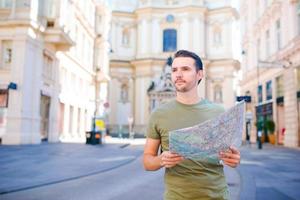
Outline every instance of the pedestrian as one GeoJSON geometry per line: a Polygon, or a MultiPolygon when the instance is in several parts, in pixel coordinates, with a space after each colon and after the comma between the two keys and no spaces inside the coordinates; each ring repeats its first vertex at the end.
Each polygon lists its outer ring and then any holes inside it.
{"type": "Polygon", "coordinates": [[[165,168],[165,174],[164,178],[165,186],[164,200],[186,200],[209,199],[229,199],[229,195],[223,169],[223,164],[227,165],[231,167],[236,167],[240,161],[240,152],[235,147],[231,147],[225,152],[219,152],[220,163],[218,158],[197,160],[186,159],[175,153],[169,151],[169,131],[192,126],[200,123],[215,117],[224,111],[224,108],[207,100],[201,100],[197,92],[197,86],[200,82],[203,76],[203,69],[202,62],[199,56],[192,52],[184,50],[179,50],[175,54],[172,66],[172,81],[176,89],[176,99],[162,105],[151,114],[147,130],[147,137],[144,152],[143,162],[145,170],[153,171],[161,168],[165,168]]]}

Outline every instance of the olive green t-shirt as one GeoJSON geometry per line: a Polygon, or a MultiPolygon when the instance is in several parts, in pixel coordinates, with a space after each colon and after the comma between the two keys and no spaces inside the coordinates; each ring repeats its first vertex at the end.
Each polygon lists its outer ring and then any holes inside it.
{"type": "MultiPolygon", "coordinates": [[[[211,159],[195,160],[186,159],[172,168],[166,168],[165,173],[165,189],[164,200],[185,200],[220,199],[229,199],[228,190],[223,171],[223,166],[219,163],[217,158],[209,158],[211,159]]],[[[186,105],[176,101],[176,99],[164,104],[153,112],[150,117],[147,133],[147,138],[157,139],[161,139],[161,151],[169,151],[169,131],[193,126],[215,117],[225,111],[222,106],[212,103],[207,100],[203,100],[196,104],[192,105],[186,105]]]]}

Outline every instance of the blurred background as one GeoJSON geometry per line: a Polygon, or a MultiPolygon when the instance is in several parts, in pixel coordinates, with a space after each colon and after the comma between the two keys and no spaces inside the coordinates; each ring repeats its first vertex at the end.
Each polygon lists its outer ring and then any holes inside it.
{"type": "Polygon", "coordinates": [[[262,130],[263,139],[274,144],[295,147],[299,147],[300,79],[299,65],[300,5],[299,0],[189,0],[185,1],[167,0],[0,0],[0,144],[38,144],[43,141],[52,142],[85,142],[87,131],[100,129],[97,125],[102,124],[101,129],[104,134],[128,136],[131,132],[137,137],[143,137],[149,114],[157,105],[174,97],[174,91],[168,77],[169,58],[179,49],[185,49],[196,52],[203,60],[205,77],[199,86],[199,92],[202,97],[221,104],[226,108],[233,106],[237,101],[246,100],[247,110],[243,140],[256,142],[258,130],[262,130]]]}
{"type": "Polygon", "coordinates": [[[0,0],[0,193],[2,199],[161,199],[163,191],[162,171],[147,173],[143,171],[141,163],[145,132],[150,112],[159,105],[175,97],[175,91],[170,78],[172,57],[177,50],[184,49],[197,53],[202,59],[204,66],[204,77],[198,87],[200,96],[222,105],[227,109],[244,99],[246,107],[241,166],[234,170],[225,169],[227,181],[232,199],[300,199],[299,189],[300,185],[299,157],[300,133],[300,0],[82,0],[0,0]]]}

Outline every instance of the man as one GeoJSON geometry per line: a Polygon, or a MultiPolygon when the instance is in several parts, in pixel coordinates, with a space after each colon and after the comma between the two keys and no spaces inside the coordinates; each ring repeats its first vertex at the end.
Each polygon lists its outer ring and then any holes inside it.
{"type": "MultiPolygon", "coordinates": [[[[144,156],[143,161],[145,169],[150,171],[157,170],[163,167],[165,168],[165,189],[164,200],[185,200],[208,199],[229,199],[228,190],[223,171],[223,165],[219,162],[218,158],[199,160],[194,160],[186,159],[175,153],[169,151],[169,131],[192,126],[200,123],[215,117],[224,111],[223,107],[212,103],[206,100],[201,100],[197,92],[197,86],[200,82],[203,76],[203,68],[201,58],[194,53],[184,50],[180,50],[175,54],[172,66],[172,81],[176,89],[176,100],[171,101],[163,105],[154,111],[151,115],[147,131],[147,138],[144,151],[144,156]],[[162,153],[158,154],[160,146],[162,153]]],[[[240,153],[235,147],[231,147],[225,152],[220,152],[219,158],[225,164],[231,167],[236,167],[240,161],[240,153]]]]}

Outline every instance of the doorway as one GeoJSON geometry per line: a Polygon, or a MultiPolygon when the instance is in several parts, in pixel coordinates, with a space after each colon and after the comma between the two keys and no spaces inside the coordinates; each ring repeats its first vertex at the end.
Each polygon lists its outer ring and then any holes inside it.
{"type": "Polygon", "coordinates": [[[297,137],[298,141],[298,148],[300,145],[300,100],[299,97],[297,102],[298,106],[298,139],[297,137]]]}
{"type": "Polygon", "coordinates": [[[41,95],[40,112],[41,121],[40,128],[41,140],[42,142],[46,142],[48,141],[49,131],[49,116],[50,106],[51,98],[49,96],[41,95]]]}
{"type": "Polygon", "coordinates": [[[284,143],[285,126],[285,116],[284,105],[282,104],[277,104],[277,140],[278,144],[283,145],[284,143]]]}

